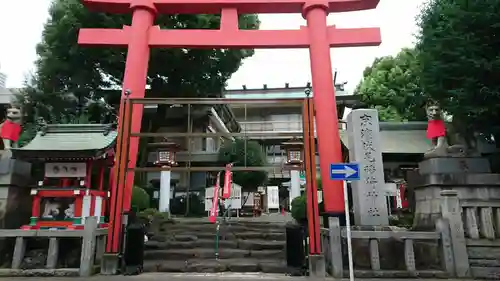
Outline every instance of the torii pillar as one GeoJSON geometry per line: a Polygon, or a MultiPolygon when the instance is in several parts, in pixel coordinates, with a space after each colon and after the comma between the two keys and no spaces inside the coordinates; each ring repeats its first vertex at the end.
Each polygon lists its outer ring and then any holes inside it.
{"type": "MultiPolygon", "coordinates": [[[[378,46],[381,42],[380,28],[354,28],[340,29],[327,25],[327,15],[332,12],[343,12],[373,9],[378,5],[379,0],[196,0],[81,0],[88,8],[96,11],[114,13],[132,13],[132,25],[121,29],[80,29],[78,43],[84,45],[99,45],[129,47],[124,75],[123,90],[131,90],[131,98],[141,98],[145,96],[146,79],[150,48],[236,48],[240,49],[263,48],[309,48],[311,64],[313,93],[321,173],[323,184],[325,211],[331,215],[344,217],[343,181],[330,181],[330,163],[342,163],[342,153],[339,132],[331,63],[330,48],[336,47],[378,46]],[[308,26],[293,30],[240,30],[238,26],[238,14],[259,14],[262,13],[302,13],[308,26]],[[218,14],[221,13],[221,27],[216,30],[171,29],[163,30],[152,24],[157,14],[218,14]]],[[[116,190],[112,196],[111,204],[124,197],[123,209],[129,210],[134,174],[129,171],[125,185],[121,176],[115,184],[116,190]]],[[[110,220],[110,232],[108,236],[107,253],[119,253],[119,234],[115,231],[121,224],[121,210],[111,210],[113,215],[110,220]]],[[[133,137],[130,141],[129,163],[116,163],[116,167],[135,167],[138,150],[138,139],[133,137]]],[[[321,253],[319,238],[319,224],[315,222],[310,241],[310,255],[317,255],[321,253]]],[[[137,105],[133,110],[131,118],[132,133],[140,132],[142,116],[142,105],[137,105]]],[[[318,203],[314,202],[307,208],[311,208],[318,203]]],[[[128,140],[130,136],[121,137],[128,140]]],[[[315,221],[319,218],[308,218],[315,221]]],[[[120,116],[124,111],[122,107],[120,116]]]]}

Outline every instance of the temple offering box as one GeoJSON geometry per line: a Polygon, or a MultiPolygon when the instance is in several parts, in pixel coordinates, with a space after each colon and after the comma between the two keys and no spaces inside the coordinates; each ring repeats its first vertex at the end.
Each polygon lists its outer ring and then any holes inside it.
{"type": "Polygon", "coordinates": [[[31,220],[29,225],[25,225],[21,229],[36,229],[57,228],[82,229],[86,218],[90,216],[98,217],[99,227],[107,227],[106,219],[108,199],[110,195],[108,190],[109,182],[109,171],[113,164],[116,133],[109,125],[69,124],[67,125],[47,125],[40,130],[32,141],[24,147],[12,149],[14,158],[24,160],[43,167],[43,175],[38,180],[38,184],[30,190],[33,197],[31,220]]]}

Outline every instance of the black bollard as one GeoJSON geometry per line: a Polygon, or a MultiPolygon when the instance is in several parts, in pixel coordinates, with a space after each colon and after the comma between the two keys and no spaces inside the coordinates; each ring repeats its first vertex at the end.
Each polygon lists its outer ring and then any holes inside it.
{"type": "Polygon", "coordinates": [[[295,275],[302,275],[304,267],[306,263],[306,250],[304,246],[305,237],[303,227],[299,225],[295,224],[288,224],[286,227],[286,256],[287,266],[290,274],[295,275]]]}
{"type": "Polygon", "coordinates": [[[126,229],[125,242],[125,246],[123,258],[124,270],[124,275],[137,275],[143,272],[144,254],[145,247],[144,243],[146,231],[145,226],[137,218],[134,212],[130,212],[128,215],[128,223],[126,229]]]}

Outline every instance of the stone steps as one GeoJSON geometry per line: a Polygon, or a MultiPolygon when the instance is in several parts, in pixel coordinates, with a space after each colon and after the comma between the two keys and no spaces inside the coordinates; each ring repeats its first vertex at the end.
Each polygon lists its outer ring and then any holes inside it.
{"type": "Polygon", "coordinates": [[[218,260],[215,259],[215,247],[216,225],[203,221],[191,221],[187,220],[179,223],[161,225],[159,232],[154,233],[146,244],[146,250],[144,256],[144,271],[149,272],[223,272],[227,271],[238,272],[254,272],[283,273],[287,272],[285,261],[285,228],[283,224],[275,223],[243,222],[232,222],[220,226],[218,260]]]}
{"type": "MultiPolygon", "coordinates": [[[[262,232],[237,232],[219,231],[219,237],[223,240],[237,240],[244,239],[242,240],[256,239],[272,241],[285,241],[286,237],[284,232],[268,232],[270,233],[262,232]]],[[[163,242],[171,240],[182,241],[195,241],[199,239],[215,239],[216,235],[215,231],[213,232],[192,232],[192,234],[178,233],[168,233],[152,236],[150,240],[163,242]]]]}
{"type": "MultiPolygon", "coordinates": [[[[262,224],[235,224],[232,223],[228,224],[221,224],[219,229],[230,229],[234,231],[243,231],[241,232],[249,231],[270,232],[282,230],[284,229],[284,225],[262,224]]],[[[181,224],[164,224],[159,228],[163,231],[175,232],[182,231],[194,231],[211,232],[209,231],[215,232],[217,227],[215,224],[181,224]]]]}
{"type": "Polygon", "coordinates": [[[276,273],[286,273],[287,271],[286,263],[282,261],[261,259],[249,258],[243,259],[221,259],[217,260],[213,259],[191,259],[184,261],[174,261],[152,260],[145,261],[144,266],[144,271],[147,272],[222,272],[228,271],[235,272],[253,272],[276,273]]]}
{"type": "MultiPolygon", "coordinates": [[[[206,259],[215,258],[215,250],[213,246],[210,248],[179,249],[161,249],[144,251],[144,260],[178,260],[201,259],[206,259]]],[[[249,250],[243,249],[221,248],[219,250],[219,258],[224,259],[246,258],[249,257],[257,259],[284,259],[285,255],[284,250],[249,250]]]]}
{"type": "MultiPolygon", "coordinates": [[[[272,232],[283,232],[284,227],[279,228],[277,227],[269,228],[271,227],[265,228],[258,228],[238,226],[221,226],[220,231],[244,232],[263,232],[267,233],[272,232]]],[[[187,227],[182,227],[168,228],[169,227],[160,229],[163,232],[173,233],[192,232],[207,232],[216,233],[216,227],[205,228],[187,227]]]]}
{"type": "MultiPolygon", "coordinates": [[[[235,248],[251,250],[280,250],[284,249],[285,245],[285,241],[261,240],[244,240],[241,239],[237,240],[219,240],[218,243],[220,248],[235,248]]],[[[163,242],[151,240],[145,243],[146,249],[182,249],[205,248],[213,248],[215,244],[214,239],[198,239],[193,241],[167,241],[163,242]]]]}

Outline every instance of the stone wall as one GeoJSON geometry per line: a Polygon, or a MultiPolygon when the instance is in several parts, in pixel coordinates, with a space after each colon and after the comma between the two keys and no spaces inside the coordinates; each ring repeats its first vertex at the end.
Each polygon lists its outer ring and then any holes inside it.
{"type": "Polygon", "coordinates": [[[472,157],[456,157],[454,158],[437,158],[427,159],[419,164],[419,170],[420,176],[417,181],[412,183],[415,194],[415,216],[414,227],[421,229],[430,229],[438,219],[443,218],[448,220],[451,227],[451,231],[456,273],[458,277],[492,278],[497,280],[500,275],[500,174],[492,174],[486,158],[472,157]]]}
{"type": "Polygon", "coordinates": [[[469,277],[491,279],[500,279],[500,205],[498,200],[488,200],[486,196],[484,201],[475,201],[460,200],[459,192],[455,190],[447,190],[440,193],[444,203],[442,206],[442,215],[450,221],[452,233],[453,250],[455,253],[455,265],[458,277],[469,277]]]}
{"type": "MultiPolygon", "coordinates": [[[[435,231],[418,232],[396,227],[352,227],[351,234],[354,276],[361,278],[371,278],[375,277],[392,278],[426,277],[431,278],[446,278],[454,275],[452,265],[449,261],[453,259],[449,250],[450,246],[450,234],[446,222],[440,220],[438,224],[444,224],[444,228],[440,226],[435,231]]],[[[322,229],[322,244],[328,271],[334,278],[348,277],[349,271],[348,263],[347,228],[339,226],[338,218],[329,218],[329,229],[322,229]]]]}
{"type": "MultiPolygon", "coordinates": [[[[498,280],[500,276],[500,203],[496,200],[471,201],[459,200],[461,194],[455,190],[449,189],[438,192],[438,201],[432,198],[440,212],[435,221],[435,226],[433,230],[425,231],[414,231],[393,227],[362,228],[352,227],[351,234],[353,263],[355,276],[368,278],[375,277],[391,278],[414,277],[441,278],[477,278],[498,280]]],[[[330,218],[329,229],[322,229],[322,243],[328,272],[335,277],[348,276],[349,270],[348,265],[347,228],[340,227],[338,218],[330,218]]]]}
{"type": "Polygon", "coordinates": [[[87,217],[85,221],[85,225],[83,230],[40,230],[0,229],[0,239],[10,239],[15,241],[12,257],[10,262],[8,268],[0,268],[0,277],[35,276],[73,276],[88,277],[93,274],[103,258],[103,254],[105,249],[105,238],[107,233],[107,229],[97,229],[98,217],[87,217]],[[75,247],[79,253],[61,255],[65,248],[70,246],[62,241],[64,239],[78,239],[81,247],[75,247]],[[33,242],[46,244],[44,248],[28,253],[30,246],[33,242]]]}
{"type": "MultiPolygon", "coordinates": [[[[23,224],[28,224],[31,214],[32,199],[30,193],[29,182],[31,178],[30,176],[31,166],[29,163],[11,159],[0,159],[0,165],[2,168],[0,174],[0,229],[19,229],[23,224]]],[[[14,246],[14,242],[7,239],[0,239],[0,264],[5,264],[10,262],[14,246]]]]}

